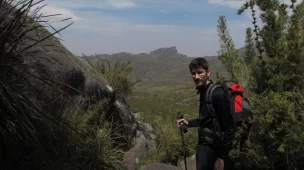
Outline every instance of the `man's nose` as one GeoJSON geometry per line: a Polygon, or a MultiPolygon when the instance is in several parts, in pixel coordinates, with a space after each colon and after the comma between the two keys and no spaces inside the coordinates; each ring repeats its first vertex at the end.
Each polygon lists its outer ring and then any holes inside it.
{"type": "Polygon", "coordinates": [[[195,74],[195,79],[199,79],[199,77],[200,79],[199,74],[195,74]]]}

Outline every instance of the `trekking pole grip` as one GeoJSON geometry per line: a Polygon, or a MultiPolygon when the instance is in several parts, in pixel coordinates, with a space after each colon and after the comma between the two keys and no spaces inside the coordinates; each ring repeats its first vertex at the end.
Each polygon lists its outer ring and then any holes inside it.
{"type": "MultiPolygon", "coordinates": [[[[180,127],[183,132],[183,133],[187,133],[188,131],[188,127],[184,124],[183,123],[180,127]]],[[[182,116],[179,112],[179,116],[176,118],[180,119],[183,119],[183,114],[182,116]]]]}

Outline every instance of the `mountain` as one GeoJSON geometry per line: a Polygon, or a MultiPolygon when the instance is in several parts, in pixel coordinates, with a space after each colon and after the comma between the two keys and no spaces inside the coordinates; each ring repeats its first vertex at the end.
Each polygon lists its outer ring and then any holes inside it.
{"type": "Polygon", "coordinates": [[[157,49],[151,52],[150,51],[150,55],[166,56],[182,56],[186,57],[188,56],[178,53],[178,52],[176,48],[176,46],[172,46],[172,47],[165,48],[167,47],[157,49]]]}
{"type": "MultiPolygon", "coordinates": [[[[192,83],[192,79],[189,72],[188,65],[195,57],[189,57],[186,55],[178,53],[178,52],[175,46],[165,48],[160,48],[150,52],[149,54],[146,53],[134,54],[123,52],[112,54],[100,54],[92,56],[85,56],[91,63],[95,63],[99,59],[106,59],[112,61],[114,61],[118,59],[131,61],[131,66],[134,68],[131,74],[131,78],[139,78],[143,80],[141,85],[151,85],[155,86],[168,85],[176,85],[187,84],[192,83]]],[[[211,78],[214,79],[217,72],[219,72],[226,76],[228,75],[224,66],[218,58],[217,56],[205,56],[209,63],[211,70],[211,78]]]]}

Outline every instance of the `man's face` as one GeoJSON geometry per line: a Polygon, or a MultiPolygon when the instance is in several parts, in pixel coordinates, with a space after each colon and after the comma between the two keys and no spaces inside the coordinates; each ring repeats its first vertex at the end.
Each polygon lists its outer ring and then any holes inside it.
{"type": "Polygon", "coordinates": [[[193,69],[192,68],[191,72],[193,80],[195,83],[197,87],[202,87],[200,86],[206,85],[208,79],[210,74],[210,72],[208,69],[207,71],[201,67],[197,67],[199,68],[193,69]]]}

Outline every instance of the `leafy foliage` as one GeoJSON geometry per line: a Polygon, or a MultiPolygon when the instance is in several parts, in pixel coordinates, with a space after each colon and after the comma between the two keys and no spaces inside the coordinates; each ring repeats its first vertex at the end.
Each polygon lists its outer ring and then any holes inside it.
{"type": "MultiPolygon", "coordinates": [[[[291,1],[292,5],[288,5],[276,0],[250,0],[241,7],[237,13],[242,14],[246,9],[251,9],[253,20],[254,32],[256,37],[254,39],[250,28],[246,30],[245,65],[248,76],[237,78],[243,80],[240,84],[248,82],[247,90],[250,91],[249,98],[252,102],[254,110],[255,123],[252,129],[250,139],[247,144],[247,149],[243,153],[233,150],[231,154],[242,168],[249,169],[302,169],[304,160],[300,155],[304,152],[301,142],[303,138],[302,130],[304,127],[302,120],[303,109],[303,62],[304,57],[303,54],[303,42],[304,38],[303,29],[303,14],[304,6],[303,1],[296,6],[295,1],[291,1]],[[254,6],[262,12],[260,16],[263,25],[259,28],[255,14],[254,6]],[[292,10],[288,12],[288,7],[292,10]]],[[[239,59],[235,59],[229,63],[225,62],[229,59],[228,54],[220,59],[229,67],[234,67],[230,63],[239,62],[239,59]]],[[[228,70],[232,75],[236,75],[233,69],[228,70]]],[[[229,55],[234,55],[233,50],[229,55]]],[[[226,46],[230,44],[227,41],[226,46]]],[[[220,18],[221,22],[224,19],[220,18]]]]}
{"type": "Polygon", "coordinates": [[[231,74],[231,78],[234,79],[237,77],[240,77],[242,66],[241,60],[238,55],[238,50],[236,49],[231,37],[227,28],[226,20],[224,16],[220,16],[218,22],[218,26],[217,28],[221,43],[221,50],[219,51],[219,55],[218,57],[223,63],[228,73],[229,72],[231,74]]]}

